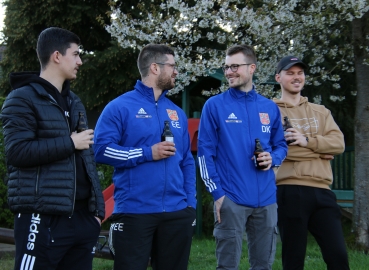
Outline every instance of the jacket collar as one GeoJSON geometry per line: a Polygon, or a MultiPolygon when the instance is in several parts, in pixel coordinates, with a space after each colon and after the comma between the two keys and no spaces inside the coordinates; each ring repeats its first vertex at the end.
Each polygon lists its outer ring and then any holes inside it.
{"type": "MultiPolygon", "coordinates": [[[[138,79],[134,88],[140,93],[147,99],[152,102],[155,102],[154,91],[152,87],[149,87],[144,84],[139,80],[138,79]]],[[[158,101],[164,98],[168,90],[164,90],[162,94],[160,96],[158,101]]]]}
{"type": "Polygon", "coordinates": [[[257,94],[255,89],[255,85],[253,85],[253,87],[251,91],[247,92],[247,93],[234,88],[229,88],[229,93],[230,91],[231,96],[237,99],[245,98],[254,100],[255,98],[256,100],[257,94]]]}
{"type": "Polygon", "coordinates": [[[39,83],[30,83],[30,84],[35,91],[40,95],[42,96],[46,96],[53,97],[44,89],[46,88],[42,87],[39,83]]]}

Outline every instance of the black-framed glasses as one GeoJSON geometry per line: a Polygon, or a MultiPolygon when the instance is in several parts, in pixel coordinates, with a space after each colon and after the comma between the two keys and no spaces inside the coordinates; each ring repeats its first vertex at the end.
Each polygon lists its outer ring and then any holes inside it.
{"type": "Polygon", "coordinates": [[[173,70],[177,70],[178,72],[178,66],[176,64],[164,63],[157,63],[155,64],[163,65],[167,65],[173,68],[173,70]]]}
{"type": "Polygon", "coordinates": [[[222,66],[223,73],[224,72],[225,72],[230,68],[232,72],[236,72],[240,66],[247,65],[251,65],[254,63],[249,63],[247,64],[234,64],[229,66],[227,65],[222,66]]]}

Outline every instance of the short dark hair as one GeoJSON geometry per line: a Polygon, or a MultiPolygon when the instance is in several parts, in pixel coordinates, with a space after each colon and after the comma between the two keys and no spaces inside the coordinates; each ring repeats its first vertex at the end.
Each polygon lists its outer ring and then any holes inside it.
{"type": "Polygon", "coordinates": [[[51,56],[55,51],[59,51],[63,55],[65,55],[67,49],[70,48],[72,43],[80,45],[80,38],[75,34],[68,30],[56,27],[51,27],[46,29],[41,32],[38,38],[37,45],[37,55],[41,65],[41,69],[45,69],[45,68],[49,62],[51,56]]]}
{"type": "Polygon", "coordinates": [[[226,56],[231,56],[241,52],[245,57],[247,61],[251,61],[252,63],[257,64],[257,58],[254,49],[250,46],[243,44],[241,45],[235,45],[228,48],[226,52],[226,56]]]}
{"type": "Polygon", "coordinates": [[[173,49],[166,45],[160,44],[148,44],[143,48],[139,54],[137,61],[137,65],[142,78],[148,75],[148,71],[151,64],[157,62],[165,62],[167,59],[166,55],[175,55],[173,49]]]}

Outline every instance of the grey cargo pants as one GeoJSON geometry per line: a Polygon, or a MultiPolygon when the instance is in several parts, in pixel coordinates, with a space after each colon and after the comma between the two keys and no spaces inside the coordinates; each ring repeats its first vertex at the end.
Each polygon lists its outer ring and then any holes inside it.
{"type": "Polygon", "coordinates": [[[248,246],[248,254],[250,266],[250,270],[271,270],[275,255],[278,230],[277,225],[277,203],[263,207],[257,208],[253,208],[237,205],[226,196],[220,209],[221,223],[217,222],[215,207],[214,210],[215,225],[213,233],[216,240],[216,245],[217,269],[238,270],[242,249],[242,239],[244,231],[246,231],[248,246]]]}

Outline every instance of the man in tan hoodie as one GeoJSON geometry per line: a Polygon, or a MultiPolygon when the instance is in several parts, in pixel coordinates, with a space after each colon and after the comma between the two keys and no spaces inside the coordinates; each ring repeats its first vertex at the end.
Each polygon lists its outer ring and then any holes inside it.
{"type": "Polygon", "coordinates": [[[330,162],[334,155],[338,155],[344,151],[344,140],[343,135],[333,118],[330,111],[321,105],[310,103],[306,97],[300,95],[305,83],[305,70],[307,66],[298,58],[294,56],[286,56],[278,62],[275,78],[281,87],[282,93],[281,98],[273,100],[279,107],[283,118],[287,116],[292,126],[285,131],[285,138],[288,144],[288,154],[277,173],[277,187],[278,221],[282,243],[282,257],[283,269],[303,269],[306,249],[308,231],[314,236],[321,249],[323,258],[327,265],[327,269],[350,269],[341,224],[341,213],[334,194],[330,189],[333,178],[330,162]]]}

